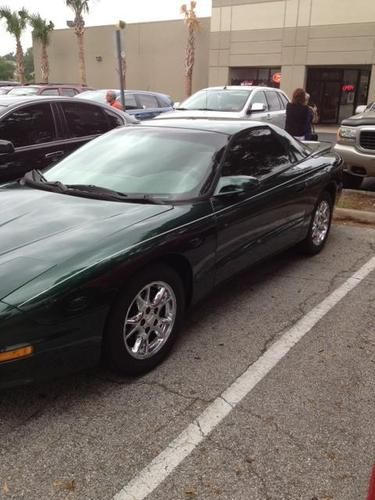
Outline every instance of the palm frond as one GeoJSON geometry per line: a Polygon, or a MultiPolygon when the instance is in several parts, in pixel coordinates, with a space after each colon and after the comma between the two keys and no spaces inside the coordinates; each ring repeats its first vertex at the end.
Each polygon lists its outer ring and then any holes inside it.
{"type": "Polygon", "coordinates": [[[48,22],[44,19],[38,14],[34,14],[28,16],[29,21],[33,31],[33,37],[40,42],[45,45],[49,45],[50,33],[54,30],[54,25],[52,21],[48,22]]]}
{"type": "Polygon", "coordinates": [[[7,31],[14,36],[19,39],[22,33],[25,29],[27,24],[28,15],[26,9],[22,9],[19,11],[13,11],[8,7],[2,7],[0,10],[0,17],[6,21],[7,25],[7,31]]]}
{"type": "Polygon", "coordinates": [[[81,16],[85,13],[89,13],[89,0],[66,0],[66,3],[67,7],[71,8],[75,14],[77,16],[81,16]]]}

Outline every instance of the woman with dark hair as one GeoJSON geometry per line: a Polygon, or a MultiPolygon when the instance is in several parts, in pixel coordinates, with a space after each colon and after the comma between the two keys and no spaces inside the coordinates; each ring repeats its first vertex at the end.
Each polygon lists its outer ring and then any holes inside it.
{"type": "Polygon", "coordinates": [[[304,89],[298,88],[293,92],[292,102],[287,104],[286,113],[286,123],[285,128],[288,133],[300,140],[308,139],[311,132],[312,112],[307,103],[307,95],[304,89]]]}

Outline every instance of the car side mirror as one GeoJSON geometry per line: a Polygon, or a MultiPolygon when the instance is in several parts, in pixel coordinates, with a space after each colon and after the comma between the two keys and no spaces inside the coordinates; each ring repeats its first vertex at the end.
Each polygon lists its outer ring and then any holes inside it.
{"type": "Polygon", "coordinates": [[[174,102],[173,107],[175,109],[179,107],[180,106],[180,102],[174,102]]]}
{"type": "Polygon", "coordinates": [[[359,114],[363,113],[366,109],[366,106],[364,105],[359,105],[361,106],[357,106],[355,110],[355,114],[359,114]]]}
{"type": "Polygon", "coordinates": [[[11,154],[15,152],[15,148],[12,142],[10,141],[4,140],[0,140],[0,154],[11,154]]]}
{"type": "Polygon", "coordinates": [[[253,103],[250,107],[247,112],[247,114],[262,112],[266,111],[266,105],[263,103],[253,103]]]}
{"type": "Polygon", "coordinates": [[[255,177],[249,176],[224,176],[220,178],[217,187],[215,191],[215,196],[222,197],[234,196],[249,193],[259,186],[259,179],[255,177]]]}

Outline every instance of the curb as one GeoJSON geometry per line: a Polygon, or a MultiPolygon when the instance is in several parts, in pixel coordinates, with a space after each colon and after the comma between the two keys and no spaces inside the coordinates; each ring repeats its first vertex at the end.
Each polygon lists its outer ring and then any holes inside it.
{"type": "Polygon", "coordinates": [[[334,221],[351,221],[363,224],[375,226],[375,212],[362,211],[358,210],[348,209],[339,208],[335,207],[333,218],[334,221]]]}
{"type": "Polygon", "coordinates": [[[362,196],[375,197],[375,192],[373,191],[369,191],[357,189],[358,190],[352,189],[348,189],[344,188],[342,192],[342,195],[349,194],[357,195],[358,196],[362,196]]]}

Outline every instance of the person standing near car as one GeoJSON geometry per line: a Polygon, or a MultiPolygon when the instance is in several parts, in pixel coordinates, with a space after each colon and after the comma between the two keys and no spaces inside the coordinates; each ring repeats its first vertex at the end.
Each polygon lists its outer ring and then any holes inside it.
{"type": "Polygon", "coordinates": [[[106,96],[106,100],[109,105],[114,108],[121,110],[123,110],[122,104],[116,99],[116,92],[112,90],[108,90],[106,96]]]}
{"type": "Polygon", "coordinates": [[[312,112],[306,102],[307,100],[307,96],[305,90],[301,88],[297,88],[293,93],[292,102],[287,104],[286,111],[286,121],[285,130],[294,137],[300,140],[308,139],[309,134],[311,130],[312,116],[312,112]]]}

